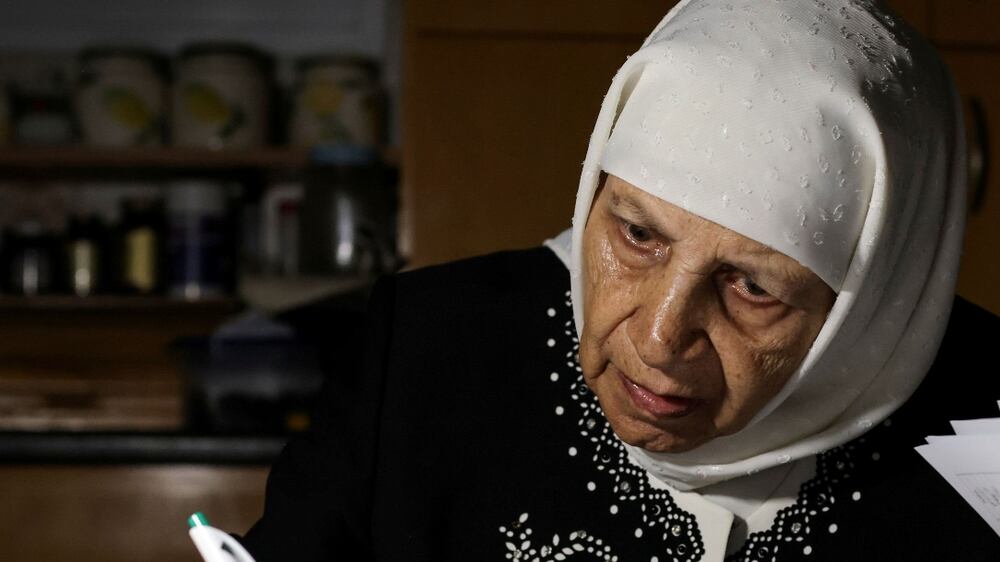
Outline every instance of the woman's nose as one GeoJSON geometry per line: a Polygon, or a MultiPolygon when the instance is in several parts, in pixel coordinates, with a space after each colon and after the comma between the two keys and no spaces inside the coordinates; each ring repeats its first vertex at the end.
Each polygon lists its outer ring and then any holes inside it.
{"type": "Polygon", "coordinates": [[[703,297],[705,277],[693,274],[675,273],[645,284],[637,294],[638,302],[628,322],[628,335],[641,360],[649,367],[658,370],[676,372],[683,366],[693,364],[711,346],[704,326],[708,303],[703,297]]]}

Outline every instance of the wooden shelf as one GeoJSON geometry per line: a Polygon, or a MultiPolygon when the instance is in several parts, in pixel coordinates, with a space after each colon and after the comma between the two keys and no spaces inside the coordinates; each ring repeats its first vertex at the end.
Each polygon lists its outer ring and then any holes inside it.
{"type": "Polygon", "coordinates": [[[191,148],[106,149],[71,146],[61,147],[11,148],[0,150],[0,169],[43,169],[52,167],[85,169],[92,168],[221,169],[293,167],[301,167],[308,163],[309,150],[302,148],[268,148],[237,150],[210,150],[191,148]]]}
{"type": "Polygon", "coordinates": [[[107,296],[103,295],[84,297],[69,295],[55,295],[25,296],[3,295],[0,299],[0,311],[28,310],[79,311],[212,311],[238,310],[242,302],[234,297],[221,297],[192,301],[175,298],[159,296],[107,296]]]}
{"type": "Polygon", "coordinates": [[[279,312],[307,304],[328,297],[362,289],[374,281],[369,278],[355,278],[312,276],[306,277],[288,277],[249,275],[241,278],[239,292],[245,301],[255,308],[270,313],[279,312]]]}
{"type": "Polygon", "coordinates": [[[276,312],[303,305],[315,300],[364,288],[373,281],[369,278],[355,278],[312,276],[308,277],[287,277],[252,275],[241,276],[239,284],[239,296],[214,297],[198,300],[188,300],[164,296],[137,296],[99,295],[84,297],[69,295],[46,295],[32,296],[0,295],[0,312],[78,311],[83,312],[135,312],[216,313],[236,312],[245,305],[269,312],[276,312]]]}
{"type": "MultiPolygon", "coordinates": [[[[291,168],[300,168],[306,166],[310,159],[310,148],[271,147],[254,149],[215,150],[170,147],[117,149],[74,146],[57,147],[0,148],[0,171],[21,170],[43,171],[48,170],[128,169],[183,170],[219,170],[291,168]]],[[[401,153],[398,147],[390,147],[382,150],[382,161],[391,166],[398,167],[401,153]]]]}

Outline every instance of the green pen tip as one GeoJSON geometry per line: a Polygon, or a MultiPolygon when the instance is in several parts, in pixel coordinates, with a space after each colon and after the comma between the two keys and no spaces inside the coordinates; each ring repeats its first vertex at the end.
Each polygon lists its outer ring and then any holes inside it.
{"type": "Polygon", "coordinates": [[[197,526],[208,526],[209,524],[207,519],[205,515],[201,512],[197,512],[188,517],[188,523],[190,529],[197,526]]]}

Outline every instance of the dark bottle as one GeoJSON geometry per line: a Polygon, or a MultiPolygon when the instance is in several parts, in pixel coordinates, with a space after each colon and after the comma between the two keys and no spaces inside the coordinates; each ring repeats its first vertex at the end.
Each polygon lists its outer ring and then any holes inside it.
{"type": "Polygon", "coordinates": [[[28,296],[32,296],[54,292],[55,287],[55,272],[57,265],[52,245],[52,238],[43,232],[41,224],[35,221],[24,221],[7,237],[8,251],[6,289],[13,293],[28,296]]]}

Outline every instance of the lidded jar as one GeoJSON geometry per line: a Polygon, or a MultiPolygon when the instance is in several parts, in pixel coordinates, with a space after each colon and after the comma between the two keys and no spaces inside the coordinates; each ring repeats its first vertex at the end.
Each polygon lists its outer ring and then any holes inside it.
{"type": "Polygon", "coordinates": [[[173,143],[178,146],[208,148],[212,149],[257,147],[265,144],[268,136],[270,76],[270,63],[265,55],[251,46],[239,43],[200,43],[190,45],[182,50],[176,66],[176,78],[172,93],[172,123],[173,143]]]}
{"type": "Polygon", "coordinates": [[[117,147],[158,146],[163,143],[164,112],[166,84],[166,60],[151,50],[123,47],[94,47],[81,52],[79,59],[80,70],[75,89],[74,100],[84,143],[93,146],[117,147]]]}
{"type": "Polygon", "coordinates": [[[292,144],[300,146],[333,145],[343,145],[376,149],[380,143],[383,124],[383,96],[378,81],[377,65],[371,59],[355,56],[320,55],[302,58],[297,62],[298,76],[295,86],[293,111],[289,134],[292,144]]]}

